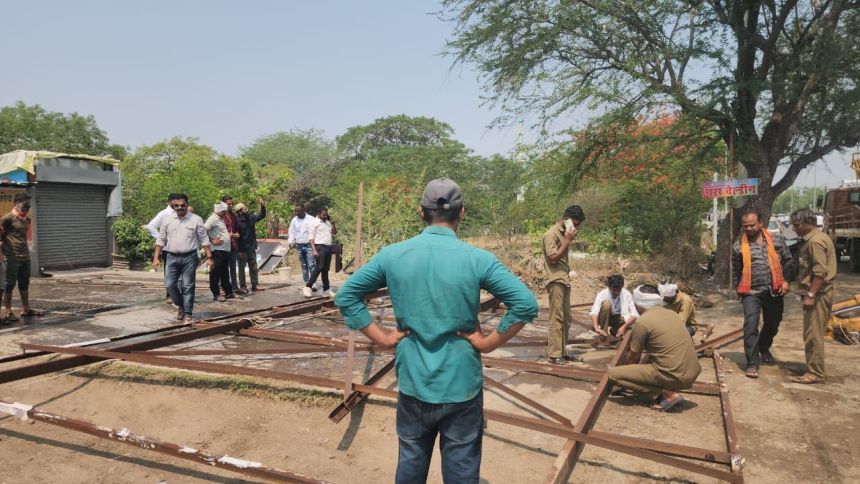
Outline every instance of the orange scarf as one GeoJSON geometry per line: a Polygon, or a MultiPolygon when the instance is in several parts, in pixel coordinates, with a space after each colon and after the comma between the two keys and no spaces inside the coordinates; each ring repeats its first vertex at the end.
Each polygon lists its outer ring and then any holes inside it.
{"type": "MultiPolygon", "coordinates": [[[[761,231],[766,241],[769,267],[771,271],[773,290],[778,291],[784,282],[780,259],[775,249],[771,235],[766,229],[761,231]]],[[[749,294],[751,291],[751,258],[750,245],[746,233],[742,232],[740,241],[743,266],[741,279],[737,291],[740,294],[749,294]]]]}

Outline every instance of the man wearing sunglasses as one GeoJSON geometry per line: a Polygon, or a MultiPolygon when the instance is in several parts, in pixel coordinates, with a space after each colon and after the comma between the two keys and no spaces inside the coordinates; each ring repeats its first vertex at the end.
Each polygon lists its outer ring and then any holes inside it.
{"type": "Polygon", "coordinates": [[[152,265],[156,271],[160,263],[160,256],[163,251],[166,255],[166,288],[178,310],[177,319],[189,323],[193,322],[193,309],[196,284],[197,252],[201,246],[208,257],[207,261],[210,271],[213,270],[213,258],[207,230],[201,217],[188,211],[188,196],[180,193],[171,203],[175,214],[166,217],[161,225],[155,247],[152,265]],[[181,277],[182,283],[180,288],[179,281],[181,277]]]}
{"type": "Polygon", "coordinates": [[[31,221],[29,213],[31,206],[31,197],[25,193],[16,193],[13,198],[14,207],[11,211],[0,219],[0,228],[2,228],[2,237],[3,253],[7,260],[3,298],[5,311],[0,318],[0,324],[19,321],[17,317],[12,313],[11,304],[13,290],[17,284],[22,303],[22,317],[40,316],[39,312],[30,308],[28,291],[30,279],[30,256],[27,235],[31,221]]]}

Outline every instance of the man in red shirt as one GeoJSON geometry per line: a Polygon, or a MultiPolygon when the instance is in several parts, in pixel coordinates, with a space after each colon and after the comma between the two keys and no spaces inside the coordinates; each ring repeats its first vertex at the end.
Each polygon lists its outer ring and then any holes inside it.
{"type": "MultiPolygon", "coordinates": [[[[228,261],[228,264],[231,287],[235,288],[239,288],[237,277],[237,268],[239,248],[238,243],[239,232],[237,218],[234,210],[232,197],[228,195],[223,195],[220,200],[228,206],[228,211],[224,221],[231,238],[231,249],[228,261]]],[[[246,294],[248,290],[235,290],[239,294],[246,294]]]]}

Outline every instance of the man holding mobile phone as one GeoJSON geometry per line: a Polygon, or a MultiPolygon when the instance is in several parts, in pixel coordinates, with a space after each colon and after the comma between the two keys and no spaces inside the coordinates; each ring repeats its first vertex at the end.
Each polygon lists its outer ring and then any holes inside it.
{"type": "Polygon", "coordinates": [[[543,252],[547,275],[545,280],[549,303],[549,320],[547,358],[551,364],[564,365],[569,361],[581,361],[580,356],[567,354],[566,349],[567,337],[572,318],[570,304],[570,285],[568,257],[569,248],[571,243],[577,235],[578,228],[585,218],[582,208],[577,205],[571,205],[564,212],[562,218],[547,231],[543,238],[543,252]]]}

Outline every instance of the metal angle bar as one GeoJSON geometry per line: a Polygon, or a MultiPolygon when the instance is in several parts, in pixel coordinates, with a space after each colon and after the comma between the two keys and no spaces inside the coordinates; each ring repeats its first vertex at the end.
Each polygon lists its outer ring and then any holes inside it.
{"type": "Polygon", "coordinates": [[[243,474],[279,482],[300,483],[321,483],[326,482],[302,475],[265,466],[258,462],[249,461],[225,455],[217,456],[192,448],[158,440],[153,438],[134,434],[125,428],[119,430],[43,411],[26,405],[16,404],[0,401],[5,407],[10,408],[17,415],[19,410],[30,419],[140,448],[207,465],[243,474]],[[25,407],[31,407],[24,413],[25,407]]]}
{"type": "MultiPolygon", "coordinates": [[[[186,323],[187,324],[179,324],[142,332],[134,333],[108,338],[109,342],[114,342],[161,333],[174,330],[183,329],[188,327],[191,325],[186,323]]],[[[0,358],[0,364],[8,362],[51,354],[47,352],[25,352],[20,354],[7,356],[0,358]]],[[[90,342],[79,346],[96,346],[104,343],[90,342]]]]}
{"type": "Polygon", "coordinates": [[[266,349],[259,348],[194,350],[165,350],[135,351],[130,353],[135,354],[141,354],[153,356],[223,356],[246,355],[290,354],[316,353],[327,352],[342,352],[342,348],[332,347],[322,347],[318,346],[312,347],[304,346],[306,347],[289,346],[291,347],[265,348],[266,349]]]}
{"type": "Polygon", "coordinates": [[[714,364],[715,373],[720,384],[720,398],[722,419],[724,424],[727,448],[731,455],[731,471],[743,480],[742,468],[745,461],[739,453],[738,442],[731,409],[725,373],[723,369],[721,357],[717,351],[712,356],[714,364]]]}
{"type": "Polygon", "coordinates": [[[641,448],[654,451],[663,454],[709,462],[729,465],[731,462],[731,455],[729,452],[704,449],[683,445],[651,440],[628,436],[609,433],[592,430],[589,435],[617,442],[632,447],[641,448]]]}
{"type": "MultiPolygon", "coordinates": [[[[246,318],[235,322],[216,325],[212,327],[196,329],[151,339],[142,342],[132,343],[112,348],[111,351],[116,352],[143,350],[171,345],[240,329],[250,326],[252,322],[246,318]]],[[[104,360],[104,358],[85,356],[79,353],[70,353],[78,356],[51,361],[0,371],[0,384],[53,372],[60,371],[104,360]]],[[[38,351],[49,351],[53,353],[68,353],[68,351],[56,351],[47,348],[56,348],[64,350],[71,349],[45,345],[31,345],[27,344],[21,346],[38,351]]]]}
{"type": "MultiPolygon", "coordinates": [[[[353,390],[329,415],[329,419],[336,423],[338,423],[356,407],[360,403],[364,401],[370,393],[353,390]]],[[[374,386],[386,376],[395,366],[395,360],[392,359],[365,382],[364,385],[369,386],[374,386]]],[[[353,383],[353,388],[356,386],[353,383]]]]}
{"type": "MultiPolygon", "coordinates": [[[[484,366],[509,370],[530,372],[587,381],[599,381],[607,371],[590,368],[574,367],[570,366],[562,367],[545,363],[519,360],[508,358],[497,358],[483,356],[482,361],[484,366]]],[[[683,391],[686,393],[696,393],[708,395],[718,395],[719,391],[719,387],[716,383],[708,382],[696,382],[690,389],[683,391]]]]}
{"type": "Polygon", "coordinates": [[[355,333],[351,332],[349,336],[348,344],[346,365],[344,383],[343,400],[346,401],[346,400],[352,392],[353,374],[355,354],[355,333]]]}
{"type": "Polygon", "coordinates": [[[741,483],[743,478],[730,472],[676,458],[650,450],[626,445],[611,439],[601,437],[597,434],[592,434],[542,420],[517,415],[493,410],[484,410],[487,418],[509,424],[567,438],[583,445],[588,444],[671,466],[699,474],[735,483],[741,483]]]}
{"type": "Polygon", "coordinates": [[[695,349],[697,353],[707,349],[714,349],[729,343],[743,336],[743,329],[739,328],[730,332],[708,341],[700,343],[695,349]]]}
{"type": "MultiPolygon", "coordinates": [[[[585,441],[568,439],[554,464],[553,469],[545,481],[555,484],[560,484],[567,481],[576,463],[584,448],[585,441]]],[[[605,403],[612,385],[609,381],[608,371],[601,378],[589,402],[580,417],[575,427],[576,432],[584,434],[590,431],[596,422],[599,414],[605,403]]],[[[628,332],[624,337],[610,363],[610,367],[616,366],[626,354],[632,332],[628,332]]]]}
{"type": "Polygon", "coordinates": [[[488,387],[497,389],[527,404],[562,424],[567,426],[572,427],[572,423],[569,419],[549,408],[509,387],[491,378],[484,376],[484,384],[488,387]]]}

